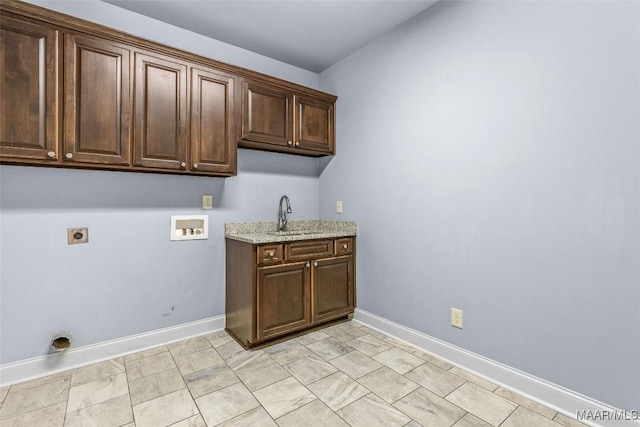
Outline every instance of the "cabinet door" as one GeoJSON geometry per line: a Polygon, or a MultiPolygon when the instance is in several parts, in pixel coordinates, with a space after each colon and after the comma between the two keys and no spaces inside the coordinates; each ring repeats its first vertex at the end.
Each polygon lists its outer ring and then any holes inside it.
{"type": "Polygon", "coordinates": [[[293,98],[291,94],[285,91],[243,80],[242,87],[241,126],[241,140],[284,146],[292,146],[292,128],[293,98]]]}
{"type": "Polygon", "coordinates": [[[135,53],[135,119],[134,142],[134,165],[139,166],[168,169],[180,169],[186,167],[187,117],[187,68],[184,64],[172,61],[168,58],[147,54],[135,53]]]}
{"type": "Polygon", "coordinates": [[[274,266],[257,268],[257,314],[256,318],[257,324],[257,341],[279,335],[308,326],[311,322],[310,305],[310,278],[309,269],[304,262],[274,266]]]}
{"type": "Polygon", "coordinates": [[[226,173],[233,174],[236,168],[235,130],[233,116],[234,100],[234,81],[232,77],[193,68],[191,72],[191,169],[206,172],[226,173]]]}
{"type": "Polygon", "coordinates": [[[130,163],[131,136],[130,131],[131,112],[130,91],[130,50],[106,40],[98,40],[70,34],[65,34],[65,56],[64,69],[65,83],[64,104],[65,108],[64,123],[64,133],[65,161],[74,161],[88,163],[126,165],[130,163]]]}
{"type": "Polygon", "coordinates": [[[58,32],[41,23],[20,21],[3,15],[0,21],[0,72],[1,78],[0,115],[0,156],[24,159],[49,159],[54,160],[58,158],[58,138],[57,69],[58,65],[57,50],[57,42],[58,32]]]}
{"type": "Polygon", "coordinates": [[[332,154],[334,153],[334,104],[329,102],[325,102],[302,96],[296,96],[295,102],[296,110],[296,129],[295,146],[302,149],[307,149],[332,154]]]}
{"type": "Polygon", "coordinates": [[[354,311],[354,265],[352,256],[344,256],[335,258],[320,260],[313,263],[312,274],[313,318],[313,323],[340,317],[354,311]]]}

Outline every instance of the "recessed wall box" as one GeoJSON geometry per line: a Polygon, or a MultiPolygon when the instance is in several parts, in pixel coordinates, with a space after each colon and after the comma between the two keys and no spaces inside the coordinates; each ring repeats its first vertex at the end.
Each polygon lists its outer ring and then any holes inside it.
{"type": "Polygon", "coordinates": [[[170,240],[199,240],[208,238],[208,215],[177,215],[175,216],[171,216],[171,233],[170,240]]]}

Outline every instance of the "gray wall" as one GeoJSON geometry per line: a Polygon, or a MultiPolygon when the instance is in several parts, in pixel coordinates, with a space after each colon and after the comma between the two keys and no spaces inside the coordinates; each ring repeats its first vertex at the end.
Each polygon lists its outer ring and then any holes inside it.
{"type": "MultiPolygon", "coordinates": [[[[278,200],[282,194],[289,194],[293,210],[291,220],[318,218],[318,163],[315,159],[245,150],[239,150],[238,176],[226,179],[215,178],[5,166],[0,167],[0,364],[47,354],[51,336],[60,328],[73,331],[75,346],[81,346],[224,314],[224,222],[276,220],[278,200]],[[209,239],[204,241],[171,242],[168,237],[171,214],[209,214],[209,239]],[[89,244],[69,246],[66,242],[66,228],[89,226],[89,244]],[[206,212],[201,209],[201,194],[214,194],[214,209],[206,212]]],[[[107,25],[151,39],[313,87],[318,85],[318,75],[265,57],[161,23],[101,2],[37,2],[37,4],[107,25]]]]}
{"type": "Polygon", "coordinates": [[[442,2],[320,74],[321,88],[338,95],[337,157],[324,163],[320,183],[320,217],[358,220],[359,227],[358,304],[365,310],[621,408],[637,409],[640,398],[640,69],[640,2],[489,2],[442,2]],[[464,309],[464,330],[449,326],[449,307],[464,309]],[[334,214],[335,199],[344,201],[344,215],[334,214]]]}
{"type": "Polygon", "coordinates": [[[0,166],[0,364],[46,354],[50,335],[62,327],[72,330],[78,346],[224,314],[223,222],[273,219],[280,194],[290,194],[295,219],[322,218],[354,219],[359,222],[358,301],[361,308],[619,407],[635,409],[640,398],[640,287],[640,86],[638,2],[443,2],[326,71],[320,76],[99,2],[32,2],[207,56],[338,94],[338,156],[321,162],[321,178],[314,159],[239,150],[239,176],[226,179],[0,166]],[[208,241],[169,242],[169,215],[200,213],[201,194],[214,194],[214,210],[209,211],[210,237],[208,241]],[[66,227],[90,226],[90,244],[67,246],[66,227]],[[465,310],[465,328],[457,331],[448,325],[451,305],[465,310]],[[335,200],[344,200],[344,215],[334,215],[335,200]]]}

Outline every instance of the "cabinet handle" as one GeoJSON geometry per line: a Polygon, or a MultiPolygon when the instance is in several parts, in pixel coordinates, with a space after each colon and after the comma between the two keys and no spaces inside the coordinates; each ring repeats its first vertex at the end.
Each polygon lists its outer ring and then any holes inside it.
{"type": "Polygon", "coordinates": [[[296,147],[299,146],[299,141],[296,141],[295,144],[296,147]]]}
{"type": "Polygon", "coordinates": [[[346,249],[348,248],[348,245],[347,244],[343,244],[343,249],[347,250],[346,249]]]}
{"type": "Polygon", "coordinates": [[[315,262],[313,263],[314,267],[317,267],[319,265],[317,264],[319,263],[315,262]]]}
{"type": "Polygon", "coordinates": [[[51,159],[55,158],[55,152],[53,151],[49,151],[47,154],[48,159],[49,158],[53,158],[51,159]]]}
{"type": "Polygon", "coordinates": [[[274,252],[272,251],[268,253],[269,257],[273,257],[274,256],[274,252]]]}
{"type": "Polygon", "coordinates": [[[67,158],[65,159],[73,159],[73,154],[69,152],[70,153],[66,153],[65,157],[67,158]]]}
{"type": "Polygon", "coordinates": [[[307,269],[308,268],[310,267],[310,263],[308,261],[306,264],[307,269]]]}
{"type": "Polygon", "coordinates": [[[186,168],[186,162],[181,162],[180,165],[181,168],[186,168]]]}
{"type": "Polygon", "coordinates": [[[197,169],[198,168],[198,164],[196,163],[194,163],[193,166],[194,169],[197,169]]]}
{"type": "Polygon", "coordinates": [[[292,145],[292,141],[288,141],[287,143],[290,147],[292,145]]]}

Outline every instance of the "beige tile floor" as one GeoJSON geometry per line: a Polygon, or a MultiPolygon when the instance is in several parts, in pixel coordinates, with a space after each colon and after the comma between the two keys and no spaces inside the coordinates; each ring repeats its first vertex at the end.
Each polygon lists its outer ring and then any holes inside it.
{"type": "Polygon", "coordinates": [[[438,359],[413,347],[354,322],[345,322],[259,350],[245,351],[225,332],[221,331],[0,389],[0,423],[3,427],[26,426],[71,426],[181,427],[242,426],[426,426],[430,427],[535,426],[546,427],[583,426],[576,421],[438,359]]]}

